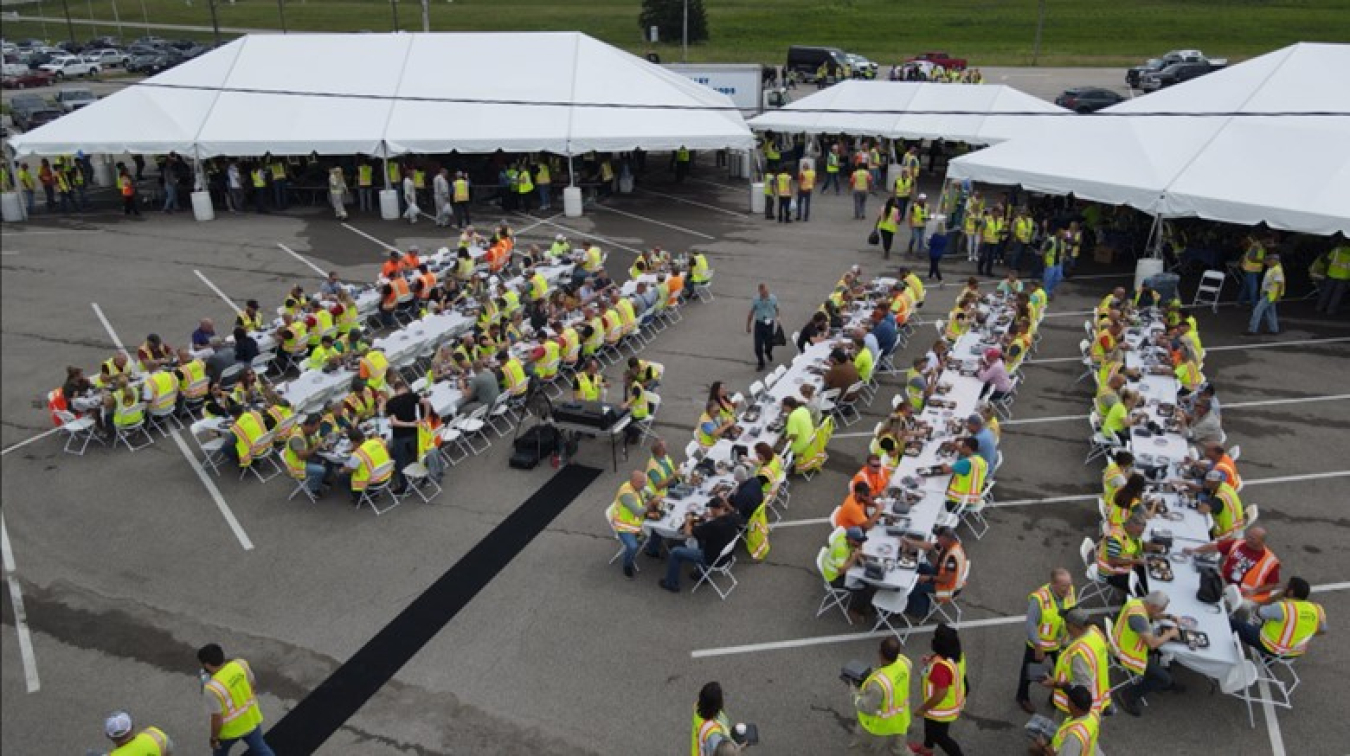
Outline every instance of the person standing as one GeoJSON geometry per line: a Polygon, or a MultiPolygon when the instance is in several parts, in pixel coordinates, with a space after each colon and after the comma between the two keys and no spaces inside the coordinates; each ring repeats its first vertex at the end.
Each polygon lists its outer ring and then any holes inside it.
{"type": "Polygon", "coordinates": [[[403,199],[405,208],[403,216],[411,224],[415,224],[420,213],[416,197],[417,191],[412,169],[406,169],[403,174],[401,185],[403,199]]]}
{"type": "Polygon", "coordinates": [[[945,223],[940,223],[937,230],[928,240],[929,269],[926,280],[931,281],[935,279],[941,284],[942,280],[940,265],[950,238],[945,223]]]}
{"type": "Polygon", "coordinates": [[[345,196],[348,190],[347,184],[341,167],[335,166],[330,169],[328,179],[328,189],[330,201],[337,219],[346,220],[349,215],[345,209],[345,196]]]}
{"type": "MultiPolygon", "coordinates": [[[[1338,314],[1341,301],[1350,285],[1350,244],[1347,244],[1343,234],[1338,233],[1332,239],[1336,245],[1326,255],[1327,266],[1326,277],[1322,284],[1321,291],[1316,307],[1318,313],[1334,316],[1338,314]]],[[[28,194],[31,206],[31,190],[28,194]]],[[[20,176],[24,175],[21,169],[20,176]]]]}
{"type": "Polygon", "coordinates": [[[863,682],[854,697],[859,730],[857,743],[865,739],[887,748],[903,739],[911,723],[910,700],[911,662],[902,654],[899,639],[891,635],[883,639],[879,647],[877,666],[863,682]]]}
{"type": "Polygon", "coordinates": [[[805,162],[799,173],[797,180],[798,184],[796,220],[809,222],[810,209],[813,190],[816,179],[816,174],[813,162],[805,162]]]}
{"type": "Polygon", "coordinates": [[[889,259],[895,234],[898,230],[900,221],[900,211],[896,204],[896,200],[892,197],[886,200],[880,212],[875,226],[883,251],[884,259],[889,259]]]}
{"type": "Polygon", "coordinates": [[[373,186],[373,174],[374,168],[365,156],[360,156],[357,168],[358,190],[358,206],[361,211],[368,211],[374,209],[373,186]]]}
{"type": "Polygon", "coordinates": [[[1276,306],[1285,293],[1285,275],[1280,260],[1280,255],[1272,253],[1266,256],[1265,261],[1266,271],[1261,283],[1260,296],[1253,311],[1247,330],[1243,335],[1252,336],[1258,335],[1263,321],[1268,322],[1271,335],[1280,333],[1276,306]]]}
{"type": "Polygon", "coordinates": [[[757,370],[761,371],[765,369],[767,363],[771,363],[776,327],[779,315],[779,309],[776,296],[771,293],[767,284],[762,282],[758,286],[758,296],[752,302],[747,316],[746,333],[753,333],[754,352],[757,359],[757,370]]]}
{"type": "Polygon", "coordinates": [[[274,207],[279,210],[285,210],[288,206],[288,176],[286,163],[281,160],[273,157],[270,164],[270,171],[272,182],[274,198],[274,207]]]}
{"type": "Polygon", "coordinates": [[[792,175],[785,165],[775,177],[775,194],[777,198],[777,219],[779,223],[790,223],[792,219],[791,205],[793,196],[792,183],[792,175]]]}
{"type": "Polygon", "coordinates": [[[1027,674],[1027,666],[1031,664],[1056,663],[1066,638],[1063,615],[1077,605],[1076,595],[1071,574],[1067,569],[1057,568],[1051,572],[1050,581],[1030,594],[1026,622],[1026,643],[1019,671],[1019,680],[1016,695],[1017,704],[1028,714],[1036,714],[1036,707],[1030,702],[1029,691],[1030,680],[1027,674]]]}
{"type": "Polygon", "coordinates": [[[471,224],[469,205],[470,205],[470,183],[463,171],[457,173],[452,186],[452,202],[457,229],[464,229],[466,225],[471,224]]]}
{"type": "Polygon", "coordinates": [[[177,156],[171,153],[161,167],[160,178],[165,194],[165,200],[161,211],[170,214],[180,209],[178,201],[177,156]]]}
{"type": "Polygon", "coordinates": [[[448,169],[440,168],[433,180],[433,205],[435,209],[435,224],[439,227],[445,227],[450,225],[451,211],[451,190],[448,169]]]}
{"type": "Polygon", "coordinates": [[[926,194],[919,194],[909,209],[909,217],[910,237],[907,249],[907,254],[922,253],[925,227],[929,219],[929,210],[926,200],[926,194]]]}
{"type": "Polygon", "coordinates": [[[253,192],[253,196],[255,208],[255,212],[260,214],[268,212],[266,205],[267,201],[266,199],[267,181],[266,174],[261,163],[255,163],[250,171],[250,175],[253,192]]]}
{"type": "Polygon", "coordinates": [[[212,642],[198,650],[197,657],[204,671],[204,688],[209,707],[210,746],[213,756],[227,756],[236,742],[243,741],[254,756],[276,756],[264,739],[262,729],[263,716],[254,691],[255,679],[249,664],[243,659],[226,659],[221,646],[212,642]]]}
{"type": "Polygon", "coordinates": [[[17,174],[18,186],[24,197],[27,215],[31,217],[35,210],[35,193],[36,185],[34,177],[27,162],[20,162],[17,174]]]}
{"type": "Polygon", "coordinates": [[[122,167],[119,172],[118,181],[119,192],[123,202],[124,215],[134,215],[138,217],[141,215],[138,208],[135,183],[126,168],[122,167]]]}
{"type": "Polygon", "coordinates": [[[1042,248],[1043,271],[1042,275],[1043,287],[1048,298],[1053,300],[1055,288],[1062,279],[1062,262],[1065,249],[1064,235],[1067,231],[1062,231],[1049,234],[1042,248]]]}
{"type": "Polygon", "coordinates": [[[827,154],[826,159],[826,175],[825,180],[822,186],[822,194],[833,187],[835,195],[838,196],[840,192],[840,146],[837,144],[831,146],[830,150],[827,154]]]}
{"type": "Polygon", "coordinates": [[[1245,249],[1240,259],[1240,267],[1243,273],[1242,287],[1238,299],[1238,305],[1247,304],[1256,305],[1258,298],[1258,291],[1266,256],[1266,249],[1260,240],[1254,235],[1249,235],[1245,241],[1245,249]]]}
{"type": "Polygon", "coordinates": [[[924,741],[922,745],[912,743],[908,746],[912,752],[921,756],[932,756],[934,746],[940,747],[947,756],[962,756],[963,750],[950,734],[951,725],[960,715],[965,705],[966,693],[966,663],[957,631],[946,623],[940,623],[934,630],[931,648],[934,654],[924,657],[923,686],[923,702],[914,713],[924,719],[924,741]]]}
{"type": "Polygon", "coordinates": [[[162,729],[152,726],[145,727],[138,733],[133,733],[134,725],[131,716],[123,711],[115,711],[105,719],[105,735],[116,747],[107,756],[171,756],[174,749],[173,741],[162,729]]]}
{"type": "Polygon", "coordinates": [[[400,377],[390,377],[389,382],[393,389],[393,395],[382,403],[383,414],[387,416],[391,427],[391,438],[390,449],[395,467],[395,487],[393,491],[394,495],[402,495],[406,489],[407,482],[402,473],[403,469],[417,460],[418,428],[421,400],[419,395],[411,391],[406,382],[400,377]]]}
{"type": "Polygon", "coordinates": [[[227,168],[227,193],[229,210],[236,213],[244,210],[244,195],[243,178],[237,161],[231,160],[227,168]]]}
{"type": "Polygon", "coordinates": [[[675,179],[676,183],[682,183],[689,174],[691,166],[691,153],[683,144],[674,154],[675,179]]]}
{"type": "Polygon", "coordinates": [[[1076,607],[1064,613],[1064,624],[1069,641],[1054,665],[1053,674],[1041,680],[1041,684],[1052,691],[1052,700],[1055,707],[1068,714],[1067,690],[1073,687],[1082,686],[1088,689],[1092,696],[1092,710],[1100,715],[1109,708],[1111,702],[1109,673],[1110,655],[1108,641],[1100,630],[1090,624],[1085,610],[1076,607]]]}
{"type": "Polygon", "coordinates": [[[871,176],[864,162],[858,164],[849,179],[850,185],[853,195],[854,219],[865,219],[865,210],[867,198],[871,190],[871,176]]]}
{"type": "Polygon", "coordinates": [[[551,173],[549,165],[549,159],[548,155],[543,155],[538,165],[534,183],[536,187],[539,198],[541,212],[551,210],[551,173]]]}
{"type": "Polygon", "coordinates": [[[42,186],[45,197],[45,205],[48,212],[54,212],[56,203],[55,182],[55,173],[48,158],[42,158],[40,164],[38,175],[38,179],[42,186]]]}

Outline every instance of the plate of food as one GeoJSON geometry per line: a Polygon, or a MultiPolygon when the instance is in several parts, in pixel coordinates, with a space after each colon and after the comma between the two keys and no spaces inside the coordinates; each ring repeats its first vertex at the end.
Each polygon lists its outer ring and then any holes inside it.
{"type": "Polygon", "coordinates": [[[876,548],[876,553],[884,557],[889,556],[894,553],[895,549],[894,544],[879,544],[876,548]]]}
{"type": "Polygon", "coordinates": [[[1153,439],[1154,445],[1160,447],[1167,446],[1169,442],[1166,438],[1160,436],[1153,439]]]}
{"type": "Polygon", "coordinates": [[[914,556],[908,555],[901,555],[897,561],[897,567],[903,569],[914,569],[917,565],[917,560],[914,556]]]}
{"type": "Polygon", "coordinates": [[[1184,615],[1176,618],[1179,627],[1185,630],[1194,630],[1198,625],[1198,620],[1194,616],[1184,615]]]}
{"type": "Polygon", "coordinates": [[[1150,579],[1157,580],[1163,582],[1171,582],[1174,578],[1170,563],[1166,560],[1162,559],[1148,559],[1148,572],[1150,579]]]}
{"type": "Polygon", "coordinates": [[[1166,520],[1173,521],[1180,521],[1183,519],[1183,515],[1178,512],[1169,512],[1161,512],[1159,516],[1166,520]]]}

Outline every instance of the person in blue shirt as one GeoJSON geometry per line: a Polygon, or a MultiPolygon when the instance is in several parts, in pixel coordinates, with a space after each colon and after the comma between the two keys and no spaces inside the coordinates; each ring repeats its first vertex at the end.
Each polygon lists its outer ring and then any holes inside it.
{"type": "Polygon", "coordinates": [[[198,328],[191,333],[191,345],[194,350],[201,350],[211,346],[216,337],[216,333],[213,321],[209,318],[205,318],[200,321],[198,328]]]}
{"type": "Polygon", "coordinates": [[[977,441],[978,445],[977,453],[986,460],[989,473],[994,472],[997,453],[997,443],[993,433],[989,428],[985,426],[984,419],[978,414],[971,414],[966,421],[966,425],[971,437],[977,441]]]}
{"type": "Polygon", "coordinates": [[[753,333],[755,355],[757,359],[757,370],[763,371],[768,363],[773,363],[772,352],[779,314],[777,298],[771,293],[767,284],[761,282],[758,286],[758,296],[751,303],[750,309],[747,314],[746,333],[753,333]]]}
{"type": "Polygon", "coordinates": [[[872,320],[873,324],[871,332],[876,338],[881,354],[889,354],[894,347],[898,338],[898,334],[895,319],[888,309],[884,307],[877,307],[872,314],[872,320]]]}
{"type": "Polygon", "coordinates": [[[936,280],[942,283],[942,277],[940,269],[940,263],[945,253],[948,240],[946,226],[939,226],[938,231],[931,235],[928,240],[929,257],[930,265],[927,277],[928,281],[936,280]]]}

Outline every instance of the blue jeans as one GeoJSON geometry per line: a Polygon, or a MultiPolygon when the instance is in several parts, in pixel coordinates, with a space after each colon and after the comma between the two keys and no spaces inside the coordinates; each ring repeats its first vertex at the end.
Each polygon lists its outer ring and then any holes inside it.
{"type": "Polygon", "coordinates": [[[1238,304],[1249,303],[1256,304],[1259,294],[1259,285],[1261,274],[1260,272],[1243,272],[1242,285],[1238,300],[1238,304]]]}
{"type": "Polygon", "coordinates": [[[868,195],[867,191],[858,191],[854,190],[853,195],[854,219],[861,219],[865,218],[865,208],[868,195]]]}
{"type": "Polygon", "coordinates": [[[1057,264],[1056,265],[1046,266],[1043,272],[1043,283],[1047,296],[1053,296],[1055,287],[1059,284],[1063,277],[1061,265],[1057,264]]]}
{"type": "Polygon", "coordinates": [[[166,180],[164,185],[165,193],[165,201],[163,207],[163,211],[173,211],[179,209],[177,192],[177,187],[171,178],[166,180]]]}
{"type": "Polygon", "coordinates": [[[839,179],[839,173],[837,172],[831,173],[827,172],[821,188],[823,193],[833,186],[836,195],[840,194],[840,189],[841,185],[839,179]]]}
{"type": "Polygon", "coordinates": [[[240,738],[230,740],[221,740],[220,748],[214,748],[211,756],[227,756],[234,744],[242,740],[251,752],[252,756],[276,756],[264,739],[261,725],[240,738]]]}
{"type": "Polygon", "coordinates": [[[322,483],[327,473],[327,469],[323,464],[316,462],[310,461],[305,463],[305,483],[310,492],[316,495],[320,493],[322,483]]]}
{"type": "Polygon", "coordinates": [[[1261,626],[1247,621],[1230,618],[1230,627],[1244,644],[1253,648],[1265,656],[1273,656],[1270,651],[1265,648],[1261,641],[1261,626]]]}
{"type": "Polygon", "coordinates": [[[278,209],[286,209],[288,205],[287,191],[288,185],[288,180],[274,180],[273,184],[274,196],[274,206],[278,209]]]}
{"type": "MultiPolygon", "coordinates": [[[[904,612],[914,617],[925,617],[930,610],[932,598],[935,590],[934,584],[930,582],[917,582],[911,591],[904,612]]],[[[917,566],[917,572],[920,576],[929,575],[935,575],[936,571],[931,565],[924,563],[917,566]]]]}
{"type": "Polygon", "coordinates": [[[1275,302],[1264,296],[1258,298],[1250,320],[1248,328],[1249,332],[1259,333],[1261,323],[1264,319],[1269,322],[1269,328],[1272,335],[1280,332],[1275,302]]]}
{"type": "Polygon", "coordinates": [[[36,198],[35,190],[29,189],[24,189],[23,193],[26,203],[26,208],[29,215],[33,214],[35,210],[35,196],[36,198]]]}
{"type": "Polygon", "coordinates": [[[362,186],[358,188],[358,206],[360,210],[369,210],[373,209],[373,195],[374,191],[373,187],[367,186],[362,186]]]}
{"type": "Polygon", "coordinates": [[[625,549],[622,563],[625,568],[632,568],[639,548],[638,534],[629,532],[619,532],[618,537],[625,549]]]}
{"type": "Polygon", "coordinates": [[[680,580],[680,570],[684,563],[688,562],[702,565],[706,562],[703,550],[698,547],[680,546],[670,549],[668,556],[668,566],[665,581],[670,586],[678,588],[680,580]]]}
{"type": "Polygon", "coordinates": [[[797,199],[796,221],[809,221],[812,192],[808,191],[798,192],[797,199]]]}
{"type": "Polygon", "coordinates": [[[540,210],[546,210],[551,209],[551,184],[537,185],[540,204],[540,210]]]}
{"type": "Polygon", "coordinates": [[[917,252],[922,252],[925,229],[922,225],[917,227],[911,227],[911,233],[909,243],[907,248],[907,252],[915,252],[917,247],[917,252]]]}

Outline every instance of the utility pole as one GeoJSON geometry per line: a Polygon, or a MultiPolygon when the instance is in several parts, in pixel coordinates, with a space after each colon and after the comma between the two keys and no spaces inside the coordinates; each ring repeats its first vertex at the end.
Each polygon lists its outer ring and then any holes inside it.
{"type": "Polygon", "coordinates": [[[148,21],[148,14],[145,3],[145,0],[140,0],[143,16],[143,23],[145,27],[145,33],[147,37],[151,36],[151,30],[148,21]]]}
{"type": "Polygon", "coordinates": [[[73,24],[70,13],[68,0],[62,0],[62,5],[68,28],[69,40],[73,42],[75,39],[75,34],[73,24]]]}
{"type": "Polygon", "coordinates": [[[217,47],[221,45],[220,33],[216,8],[216,0],[209,0],[209,5],[211,16],[215,44],[217,47]]]}
{"type": "Polygon", "coordinates": [[[397,6],[397,0],[390,0],[393,19],[393,31],[395,32],[399,31],[399,24],[397,6]]]}
{"type": "Polygon", "coordinates": [[[689,5],[688,0],[684,0],[683,5],[683,22],[682,45],[682,62],[687,63],[688,39],[688,17],[689,5]]]}
{"type": "Polygon", "coordinates": [[[278,5],[280,22],[283,33],[284,34],[288,33],[287,28],[284,9],[284,0],[278,0],[278,5]]]}
{"type": "Polygon", "coordinates": [[[421,0],[421,7],[423,32],[430,32],[429,5],[429,0],[421,0]]]}
{"type": "Polygon", "coordinates": [[[1032,65],[1037,66],[1041,45],[1046,6],[1046,0],[1039,0],[1038,7],[1038,16],[1034,44],[1032,65]]]}
{"type": "Polygon", "coordinates": [[[124,34],[119,12],[117,6],[116,0],[112,0],[111,4],[119,39],[120,40],[124,34]]]}

